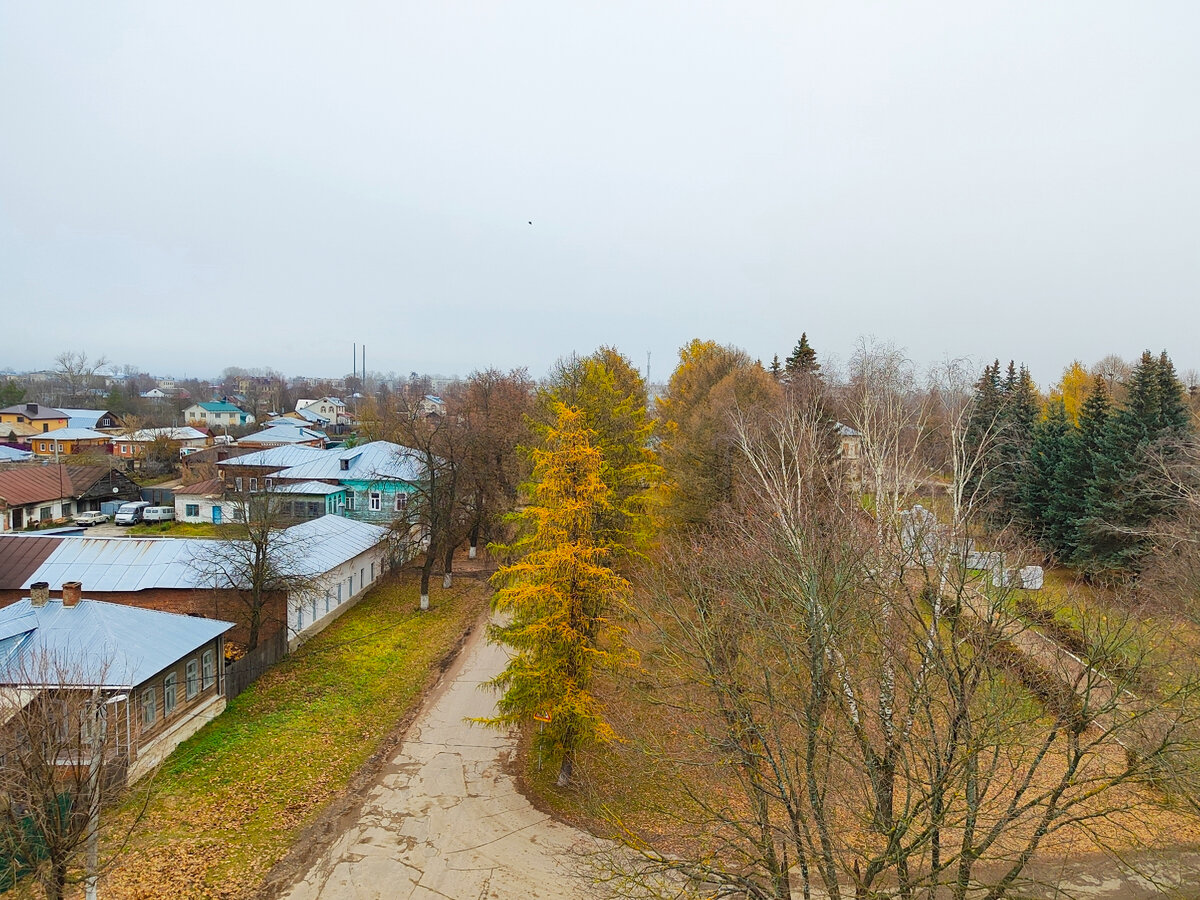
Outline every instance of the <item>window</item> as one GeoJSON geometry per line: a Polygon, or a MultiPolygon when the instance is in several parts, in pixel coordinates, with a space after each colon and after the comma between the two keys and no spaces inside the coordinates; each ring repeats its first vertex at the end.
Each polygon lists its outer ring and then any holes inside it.
{"type": "Polygon", "coordinates": [[[172,713],[177,705],[177,676],[174,672],[165,677],[163,684],[164,688],[164,718],[172,713]]]}
{"type": "Polygon", "coordinates": [[[331,603],[330,592],[326,589],[324,597],[325,612],[328,613],[330,609],[331,603]]]}
{"type": "Polygon", "coordinates": [[[365,567],[360,569],[360,586],[365,587],[366,584],[365,573],[366,572],[365,567]]]}
{"type": "Polygon", "coordinates": [[[156,693],[154,687],[144,687],[141,693],[141,723],[143,728],[152,726],[156,720],[157,703],[156,698],[156,693]]]}
{"type": "Polygon", "coordinates": [[[382,495],[380,491],[371,491],[369,496],[370,510],[373,511],[380,511],[382,503],[382,495]]]}
{"type": "Polygon", "coordinates": [[[312,609],[312,616],[314,623],[316,619],[318,614],[317,610],[318,606],[316,597],[313,597],[311,601],[312,609]]]}
{"type": "Polygon", "coordinates": [[[249,488],[250,492],[257,492],[258,488],[258,481],[257,477],[249,477],[249,488]]]}
{"type": "Polygon", "coordinates": [[[63,517],[71,516],[72,512],[72,502],[64,502],[62,505],[62,513],[63,517]]]}
{"type": "Polygon", "coordinates": [[[350,459],[339,459],[339,467],[341,471],[348,471],[349,469],[350,459]]]}
{"type": "Polygon", "coordinates": [[[46,451],[47,447],[46,443],[44,442],[39,442],[39,446],[41,451],[46,451]]]}
{"type": "Polygon", "coordinates": [[[319,502],[307,502],[307,514],[309,518],[318,518],[321,514],[321,506],[319,502]]]}
{"type": "Polygon", "coordinates": [[[349,578],[349,595],[353,597],[354,591],[354,578],[352,574],[349,578]]]}
{"type": "Polygon", "coordinates": [[[197,659],[192,659],[187,661],[186,666],[185,691],[186,697],[189,701],[198,695],[200,687],[199,668],[197,659]]]}
{"type": "Polygon", "coordinates": [[[60,443],[56,443],[56,450],[59,452],[64,452],[64,445],[60,443]]]}
{"type": "Polygon", "coordinates": [[[347,494],[345,508],[349,511],[354,511],[355,507],[355,498],[353,493],[347,494]]]}
{"type": "Polygon", "coordinates": [[[239,523],[244,521],[244,511],[239,507],[235,507],[232,512],[233,521],[239,523]]]}
{"type": "Polygon", "coordinates": [[[266,491],[267,490],[269,491],[274,489],[274,478],[268,477],[265,480],[266,491]]]}
{"type": "Polygon", "coordinates": [[[185,504],[185,517],[199,517],[199,504],[185,504]]]}
{"type": "Polygon", "coordinates": [[[298,605],[297,610],[297,623],[296,627],[298,631],[302,629],[304,624],[304,620],[303,607],[298,605]]]}
{"type": "Polygon", "coordinates": [[[40,521],[49,521],[52,517],[51,511],[51,507],[44,507],[39,510],[39,517],[40,521]]]}
{"type": "Polygon", "coordinates": [[[240,492],[242,491],[243,487],[243,479],[240,477],[235,477],[235,489],[240,492]]]}
{"type": "Polygon", "coordinates": [[[339,606],[342,602],[342,585],[340,581],[337,586],[337,602],[339,606]]]}
{"type": "Polygon", "coordinates": [[[214,664],[214,651],[210,649],[204,652],[202,659],[203,688],[207,689],[215,683],[216,678],[214,664]]]}
{"type": "Polygon", "coordinates": [[[395,495],[394,504],[394,510],[397,512],[402,512],[406,510],[408,502],[408,498],[407,493],[401,492],[395,495]]]}
{"type": "Polygon", "coordinates": [[[375,579],[375,564],[373,561],[370,565],[371,579],[372,583],[375,579]]]}
{"type": "Polygon", "coordinates": [[[49,424],[47,423],[43,423],[42,428],[43,433],[47,432],[51,429],[49,429],[49,424]]]}

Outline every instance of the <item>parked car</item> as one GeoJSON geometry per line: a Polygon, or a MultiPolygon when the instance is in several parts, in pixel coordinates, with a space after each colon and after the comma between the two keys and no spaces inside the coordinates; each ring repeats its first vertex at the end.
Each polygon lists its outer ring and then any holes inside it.
{"type": "Polygon", "coordinates": [[[143,510],[142,517],[144,522],[154,522],[173,521],[175,518],[175,511],[174,507],[168,506],[152,506],[143,510]]]}
{"type": "Polygon", "coordinates": [[[143,511],[151,505],[145,501],[137,501],[123,504],[117,511],[114,517],[114,524],[121,525],[134,525],[140,523],[143,519],[143,511]]]}
{"type": "Polygon", "coordinates": [[[73,519],[74,524],[86,527],[107,523],[109,516],[101,511],[86,511],[75,515],[73,519]]]}

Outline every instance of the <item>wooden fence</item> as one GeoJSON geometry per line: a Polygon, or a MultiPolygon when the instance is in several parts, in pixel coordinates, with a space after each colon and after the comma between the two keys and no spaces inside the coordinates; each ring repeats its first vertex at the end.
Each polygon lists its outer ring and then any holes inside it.
{"type": "Polygon", "coordinates": [[[240,659],[226,667],[226,699],[232,700],[247,688],[270,667],[288,654],[287,628],[280,628],[274,635],[266,639],[240,659]]]}

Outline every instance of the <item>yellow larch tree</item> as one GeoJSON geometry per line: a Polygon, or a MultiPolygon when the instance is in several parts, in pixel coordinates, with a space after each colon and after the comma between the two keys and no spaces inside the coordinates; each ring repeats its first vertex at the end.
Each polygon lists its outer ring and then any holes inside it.
{"type": "Polygon", "coordinates": [[[509,549],[521,555],[519,561],[501,568],[494,577],[493,608],[502,618],[488,630],[492,640],[505,643],[515,651],[506,669],[490,683],[503,690],[496,716],[480,721],[496,727],[539,720],[543,725],[536,735],[535,748],[559,761],[559,786],[569,784],[577,750],[589,742],[610,740],[614,735],[590,686],[596,667],[618,667],[634,659],[623,639],[624,631],[613,615],[626,605],[630,585],[609,566],[612,548],[599,538],[599,525],[611,505],[611,492],[601,477],[603,459],[580,409],[559,404],[554,408],[555,422],[545,429],[542,447],[533,453],[532,502],[517,515],[524,535],[509,549]]]}

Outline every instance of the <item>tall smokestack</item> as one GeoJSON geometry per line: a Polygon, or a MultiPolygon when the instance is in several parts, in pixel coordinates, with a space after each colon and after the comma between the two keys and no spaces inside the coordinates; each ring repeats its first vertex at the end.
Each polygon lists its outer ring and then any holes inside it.
{"type": "Polygon", "coordinates": [[[80,581],[63,582],[62,589],[62,604],[64,608],[77,606],[81,598],[81,588],[82,586],[80,581]]]}
{"type": "Polygon", "coordinates": [[[42,581],[31,584],[31,607],[38,608],[46,606],[49,598],[49,585],[47,581],[42,581]]]}

